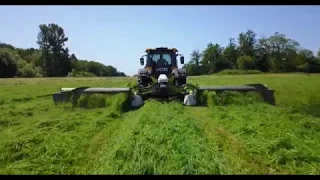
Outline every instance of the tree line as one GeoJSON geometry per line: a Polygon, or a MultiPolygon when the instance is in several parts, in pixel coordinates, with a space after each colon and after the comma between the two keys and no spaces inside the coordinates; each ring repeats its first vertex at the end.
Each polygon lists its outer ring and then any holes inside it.
{"type": "MultiPolygon", "coordinates": [[[[296,40],[286,37],[283,33],[276,32],[269,37],[257,38],[256,33],[252,30],[248,30],[239,34],[237,38],[230,38],[228,45],[224,47],[216,43],[209,42],[203,52],[198,49],[192,51],[190,61],[184,65],[189,75],[197,75],[217,73],[223,70],[229,69],[248,70],[255,70],[263,72],[283,73],[292,72],[320,73],[320,49],[316,55],[311,51],[302,47],[296,40]]],[[[69,50],[65,45],[68,40],[64,32],[63,28],[53,23],[49,24],[40,24],[37,39],[38,48],[31,48],[25,49],[21,48],[17,48],[9,44],[0,42],[0,78],[17,77],[54,77],[77,76],[126,76],[123,72],[119,72],[115,67],[97,62],[77,59],[75,54],[70,55],[69,50]]]]}
{"type": "Polygon", "coordinates": [[[311,51],[302,47],[296,40],[286,37],[283,33],[276,32],[269,37],[264,37],[257,40],[256,33],[252,30],[248,30],[238,35],[237,39],[233,38],[229,38],[229,44],[225,47],[218,44],[210,42],[203,51],[197,49],[192,51],[190,61],[184,65],[189,75],[197,75],[217,73],[223,70],[229,69],[248,70],[257,70],[261,72],[286,73],[291,72],[320,73],[320,48],[316,55],[311,51]]]}
{"type": "Polygon", "coordinates": [[[119,72],[115,67],[109,65],[107,66],[98,62],[77,59],[75,54],[70,55],[68,47],[65,47],[65,44],[68,40],[64,32],[63,28],[56,24],[52,23],[48,24],[43,24],[39,25],[39,32],[37,38],[38,49],[34,48],[29,48],[25,49],[21,48],[17,48],[12,45],[0,42],[0,78],[21,77],[55,77],[78,76],[126,76],[123,72],[119,72]]]}

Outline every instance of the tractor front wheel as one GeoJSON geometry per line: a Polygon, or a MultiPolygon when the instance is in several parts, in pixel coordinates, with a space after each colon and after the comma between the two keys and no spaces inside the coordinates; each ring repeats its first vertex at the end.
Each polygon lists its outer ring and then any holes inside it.
{"type": "Polygon", "coordinates": [[[138,79],[138,83],[140,86],[147,87],[149,84],[151,80],[150,78],[144,77],[139,76],[138,79]]]}
{"type": "Polygon", "coordinates": [[[186,84],[186,78],[177,78],[175,81],[176,86],[182,86],[186,84]]]}

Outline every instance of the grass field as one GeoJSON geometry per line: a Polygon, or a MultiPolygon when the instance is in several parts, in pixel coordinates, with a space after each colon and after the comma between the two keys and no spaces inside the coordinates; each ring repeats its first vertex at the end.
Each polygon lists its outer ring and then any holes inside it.
{"type": "Polygon", "coordinates": [[[190,77],[189,81],[198,83],[202,85],[219,85],[230,84],[241,85],[247,83],[263,83],[276,90],[277,107],[260,102],[243,104],[233,103],[226,105],[210,105],[206,107],[186,107],[177,102],[169,102],[165,103],[152,100],[148,101],[142,108],[125,112],[121,107],[124,96],[118,95],[106,103],[108,107],[90,109],[76,108],[66,105],[57,107],[53,105],[51,94],[61,87],[88,86],[126,86],[128,82],[135,82],[135,78],[74,78],[0,79],[0,174],[7,174],[320,174],[320,100],[320,76],[316,75],[290,74],[274,75],[263,75],[214,76],[190,77]]]}

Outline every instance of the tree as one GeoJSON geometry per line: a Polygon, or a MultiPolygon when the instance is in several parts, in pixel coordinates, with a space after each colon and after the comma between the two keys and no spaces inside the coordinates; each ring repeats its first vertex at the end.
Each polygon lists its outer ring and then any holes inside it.
{"type": "Polygon", "coordinates": [[[193,50],[191,54],[190,53],[191,59],[191,63],[196,65],[196,67],[199,67],[199,63],[202,57],[202,54],[199,49],[195,49],[197,50],[193,50]]]}
{"type": "Polygon", "coordinates": [[[195,63],[199,56],[197,55],[201,54],[202,58],[199,63],[201,67],[199,74],[216,73],[224,69],[259,70],[263,72],[295,72],[297,71],[311,73],[320,72],[320,48],[315,56],[312,51],[302,48],[298,42],[293,39],[286,37],[283,33],[275,32],[271,37],[264,37],[257,39],[256,34],[253,30],[248,30],[239,34],[237,43],[234,38],[230,38],[227,46],[223,47],[218,44],[208,43],[206,48],[203,52],[199,52],[199,50],[193,50],[191,54],[191,61],[184,66],[190,75],[195,75],[196,68],[195,63]]]}
{"type": "Polygon", "coordinates": [[[286,37],[285,35],[275,31],[274,35],[270,36],[267,40],[267,41],[269,48],[269,53],[273,60],[274,68],[276,72],[286,71],[290,71],[294,69],[295,67],[294,62],[296,54],[297,51],[300,45],[295,41],[291,39],[286,37]]]}
{"type": "Polygon", "coordinates": [[[245,56],[249,56],[253,57],[255,54],[255,48],[254,50],[257,41],[256,38],[256,34],[255,32],[251,30],[248,30],[244,33],[240,33],[238,39],[239,45],[240,55],[245,56]]]}
{"type": "Polygon", "coordinates": [[[0,51],[0,78],[4,78],[13,77],[16,75],[17,71],[17,63],[18,59],[16,54],[11,49],[5,48],[1,48],[0,51]]]}
{"type": "Polygon", "coordinates": [[[68,39],[65,35],[63,28],[55,24],[52,23],[47,25],[46,24],[42,24],[39,26],[40,30],[38,34],[38,40],[37,42],[42,53],[42,56],[43,66],[46,71],[48,76],[66,76],[71,70],[72,69],[71,64],[71,60],[69,57],[69,49],[64,47],[66,41],[67,43],[68,39]]]}
{"type": "Polygon", "coordinates": [[[238,69],[245,70],[254,70],[255,68],[255,64],[253,58],[254,57],[248,56],[240,56],[237,60],[237,65],[238,69]]]}
{"type": "Polygon", "coordinates": [[[207,46],[203,53],[203,57],[201,63],[205,68],[205,71],[208,73],[214,73],[216,70],[217,69],[216,64],[219,59],[223,58],[223,53],[222,55],[223,49],[219,44],[214,44],[210,42],[207,46]]]}
{"type": "Polygon", "coordinates": [[[183,67],[187,69],[188,73],[188,74],[195,75],[200,75],[202,70],[202,66],[200,66],[200,62],[202,57],[202,54],[199,49],[195,49],[197,50],[193,50],[191,54],[190,53],[191,58],[189,62],[183,66],[183,67]]]}
{"type": "Polygon", "coordinates": [[[0,43],[0,77],[12,77],[16,76],[21,77],[58,76],[68,76],[71,71],[71,76],[126,76],[123,72],[119,72],[115,67],[105,65],[97,62],[84,60],[78,60],[75,54],[69,55],[69,49],[64,44],[69,40],[64,33],[63,28],[55,24],[50,24],[48,25],[42,24],[39,26],[40,30],[37,42],[39,46],[39,49],[33,48],[29,48],[25,49],[21,48],[17,48],[9,44],[4,43],[0,43]]]}
{"type": "Polygon", "coordinates": [[[234,38],[230,38],[229,40],[229,44],[227,46],[224,50],[223,54],[225,57],[228,62],[229,60],[229,62],[232,67],[232,68],[236,68],[234,66],[236,63],[237,59],[239,55],[239,51],[238,51],[236,42],[234,38]]]}
{"type": "MultiPolygon", "coordinates": [[[[197,75],[215,73],[225,69],[256,70],[267,72],[293,72],[320,73],[320,50],[315,54],[311,51],[300,46],[298,42],[288,37],[284,34],[276,32],[269,37],[256,38],[256,33],[252,30],[248,30],[239,34],[237,40],[234,38],[229,38],[229,43],[224,47],[216,43],[209,42],[203,52],[198,49],[193,50],[190,55],[190,61],[183,66],[187,69],[188,75],[197,75]]],[[[12,45],[0,42],[0,78],[18,76],[20,77],[57,76],[126,76],[123,72],[119,72],[115,67],[96,62],[78,58],[75,54],[69,55],[69,50],[65,44],[68,40],[64,32],[64,29],[56,24],[52,23],[47,25],[43,24],[39,25],[40,30],[37,37],[37,42],[40,48],[17,48],[12,45]]]]}
{"type": "Polygon", "coordinates": [[[263,72],[267,72],[272,70],[273,68],[273,64],[271,60],[270,51],[270,46],[269,46],[267,38],[263,37],[264,38],[259,39],[257,43],[255,55],[255,62],[256,68],[262,71],[263,72]]]}

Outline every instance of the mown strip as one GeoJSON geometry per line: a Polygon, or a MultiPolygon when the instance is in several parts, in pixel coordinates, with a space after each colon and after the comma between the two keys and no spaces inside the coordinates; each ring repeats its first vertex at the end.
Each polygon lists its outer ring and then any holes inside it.
{"type": "Polygon", "coordinates": [[[121,96],[116,96],[107,103],[108,107],[86,110],[88,109],[74,108],[71,103],[59,106],[54,106],[50,99],[39,101],[32,101],[13,106],[4,107],[3,114],[0,119],[2,123],[0,129],[0,134],[2,138],[0,141],[0,174],[69,174],[82,173],[88,158],[100,149],[100,145],[107,141],[107,137],[111,136],[117,132],[126,113],[121,112],[121,96]]]}
{"type": "MultiPolygon", "coordinates": [[[[200,107],[186,107],[194,116],[198,118],[205,130],[205,132],[208,137],[210,142],[218,145],[219,149],[229,161],[233,169],[235,174],[272,174],[276,173],[278,169],[267,164],[263,164],[258,156],[252,156],[247,152],[245,144],[235,136],[231,133],[227,131],[224,127],[220,125],[214,117],[214,113],[209,111],[213,109],[211,109],[200,107]]],[[[216,107],[215,111],[219,111],[219,107],[216,107]]]]}
{"type": "Polygon", "coordinates": [[[101,149],[100,154],[97,158],[93,159],[96,163],[91,163],[86,173],[109,174],[230,174],[234,172],[218,148],[216,144],[209,143],[200,122],[189,114],[182,105],[176,102],[164,103],[153,101],[146,103],[139,113],[134,118],[125,120],[120,135],[113,136],[114,140],[101,149]],[[127,126],[125,123],[129,123],[127,126]]]}
{"type": "Polygon", "coordinates": [[[274,107],[264,104],[256,103],[258,104],[244,105],[242,106],[229,104],[228,106],[213,106],[209,108],[194,108],[190,107],[189,111],[197,117],[201,117],[200,121],[206,129],[206,132],[210,139],[219,143],[221,150],[231,162],[232,166],[236,173],[253,174],[319,174],[319,154],[317,150],[319,149],[319,129],[316,123],[318,121],[315,117],[307,116],[303,117],[301,113],[294,113],[288,114],[291,108],[278,107],[274,107]]]}

